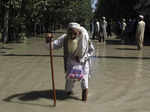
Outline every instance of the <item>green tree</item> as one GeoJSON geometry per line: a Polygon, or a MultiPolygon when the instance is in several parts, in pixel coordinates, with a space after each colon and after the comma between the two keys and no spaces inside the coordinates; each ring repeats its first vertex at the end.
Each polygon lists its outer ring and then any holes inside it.
{"type": "Polygon", "coordinates": [[[76,21],[82,24],[83,25],[88,26],[89,22],[93,15],[92,16],[92,11],[91,7],[90,0],[1,0],[0,5],[0,14],[1,18],[0,25],[3,29],[3,41],[4,39],[6,43],[10,40],[16,40],[16,36],[17,38],[19,34],[23,32],[30,35],[33,33],[37,32],[39,29],[39,32],[45,31],[48,32],[53,30],[54,29],[59,28],[59,26],[66,27],[67,23],[71,21],[76,21]]]}

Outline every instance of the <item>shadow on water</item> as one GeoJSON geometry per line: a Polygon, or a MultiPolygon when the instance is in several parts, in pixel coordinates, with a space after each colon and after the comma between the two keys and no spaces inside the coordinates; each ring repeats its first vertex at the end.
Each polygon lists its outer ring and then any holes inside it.
{"type": "MultiPolygon", "coordinates": [[[[137,57],[139,56],[135,57],[129,57],[123,56],[125,57],[121,56],[97,56],[94,58],[106,58],[119,59],[150,59],[150,57],[137,57]]],[[[1,56],[28,56],[26,57],[30,56],[28,57],[32,56],[43,57],[47,57],[51,55],[47,55],[35,54],[5,54],[1,56]]],[[[125,50],[135,50],[133,49],[132,49],[128,48],[130,49],[126,48],[117,48],[121,50],[127,49],[125,50]]],[[[65,57],[62,55],[54,55],[52,56],[57,58],[58,57],[65,57]]]]}
{"type": "MultiPolygon", "coordinates": [[[[1,56],[30,56],[28,57],[32,56],[45,57],[47,57],[51,55],[47,55],[37,54],[5,54],[1,56]]],[[[65,57],[62,55],[53,55],[53,57],[65,57]]]]}
{"type": "Polygon", "coordinates": [[[1,53],[5,53],[7,52],[1,51],[0,52],[1,53]]]}
{"type": "Polygon", "coordinates": [[[135,45],[135,43],[133,42],[129,42],[125,41],[123,42],[119,39],[109,39],[111,40],[106,40],[106,43],[109,45],[135,45]]]}
{"type": "MultiPolygon", "coordinates": [[[[107,42],[106,43],[110,45],[136,45],[136,41],[125,41],[123,42],[119,39],[109,39],[105,41],[107,42]]],[[[150,41],[144,41],[144,46],[150,46],[150,41]]]]}
{"type": "MultiPolygon", "coordinates": [[[[34,105],[44,106],[48,106],[49,105],[45,105],[32,103],[30,102],[33,101],[41,99],[51,99],[52,101],[53,97],[53,91],[51,90],[43,90],[41,91],[32,91],[24,93],[20,93],[9,96],[7,98],[3,99],[3,101],[11,103],[25,104],[34,105]]],[[[68,96],[64,90],[58,89],[56,91],[56,100],[65,100],[69,99],[80,100],[82,100],[78,98],[73,96],[68,96]]]]}
{"type": "Polygon", "coordinates": [[[113,59],[142,59],[143,60],[148,59],[149,61],[150,57],[137,57],[139,56],[135,57],[129,57],[117,56],[96,56],[96,58],[106,58],[110,59],[108,58],[113,59]]]}
{"type": "Polygon", "coordinates": [[[11,50],[14,48],[2,47],[0,49],[11,50]]]}
{"type": "Polygon", "coordinates": [[[115,49],[122,50],[138,50],[135,48],[117,48],[115,49]]]}
{"type": "Polygon", "coordinates": [[[118,39],[114,39],[116,40],[106,40],[106,43],[110,45],[121,45],[121,41],[118,39]]]}

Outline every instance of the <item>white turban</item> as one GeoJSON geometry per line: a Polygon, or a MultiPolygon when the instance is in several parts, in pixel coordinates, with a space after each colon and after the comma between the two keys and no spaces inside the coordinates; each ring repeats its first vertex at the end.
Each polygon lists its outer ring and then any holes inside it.
{"type": "Polygon", "coordinates": [[[81,28],[80,24],[74,22],[70,22],[72,23],[69,23],[68,28],[73,28],[81,30],[81,28]]]}
{"type": "Polygon", "coordinates": [[[144,16],[143,15],[139,15],[139,18],[144,19],[144,16]]]}
{"type": "Polygon", "coordinates": [[[105,20],[106,19],[103,15],[102,19],[105,20]]]}

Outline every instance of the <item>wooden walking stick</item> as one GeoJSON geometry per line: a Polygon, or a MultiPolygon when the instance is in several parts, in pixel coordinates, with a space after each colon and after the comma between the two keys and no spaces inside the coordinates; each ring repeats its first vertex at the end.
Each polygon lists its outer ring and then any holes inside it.
{"type": "Polygon", "coordinates": [[[52,82],[53,92],[53,96],[54,104],[52,105],[56,106],[56,92],[54,79],[54,75],[53,62],[53,58],[52,45],[52,38],[49,38],[49,42],[50,52],[50,62],[51,68],[52,78],[52,82]]]}

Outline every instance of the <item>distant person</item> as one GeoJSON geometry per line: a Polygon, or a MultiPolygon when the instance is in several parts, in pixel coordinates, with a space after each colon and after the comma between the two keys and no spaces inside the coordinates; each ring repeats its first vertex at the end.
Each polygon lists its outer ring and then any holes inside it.
{"type": "Polygon", "coordinates": [[[105,42],[105,40],[107,37],[107,28],[106,30],[107,26],[107,22],[105,17],[102,17],[102,20],[100,24],[100,29],[101,37],[99,41],[102,42],[100,41],[105,42]]]}
{"type": "Polygon", "coordinates": [[[112,36],[112,21],[111,18],[108,22],[107,29],[107,36],[110,37],[112,36]]]}
{"type": "Polygon", "coordinates": [[[92,38],[94,31],[94,21],[92,19],[90,22],[90,32],[92,36],[90,37],[92,38]]]}
{"type": "Polygon", "coordinates": [[[93,40],[96,39],[96,19],[94,19],[93,22],[93,28],[92,31],[93,29],[92,38],[93,40]]]}
{"type": "Polygon", "coordinates": [[[127,23],[126,31],[127,35],[128,42],[132,41],[130,42],[134,41],[132,40],[133,38],[133,33],[134,27],[133,20],[130,18],[127,23]]]}
{"type": "Polygon", "coordinates": [[[143,15],[139,15],[138,20],[136,31],[136,37],[137,49],[140,50],[143,48],[143,44],[144,38],[145,27],[144,16],[143,15]]]}
{"type": "Polygon", "coordinates": [[[127,27],[126,20],[124,19],[122,19],[121,26],[121,40],[124,41],[125,40],[126,28],[127,27]]]}
{"type": "MultiPolygon", "coordinates": [[[[63,47],[64,51],[64,65],[66,76],[66,83],[65,88],[67,95],[71,95],[73,93],[73,89],[72,91],[77,78],[81,83],[82,93],[82,101],[87,101],[88,89],[88,81],[90,69],[90,56],[92,56],[94,51],[94,47],[89,38],[89,36],[87,30],[79,24],[74,22],[70,23],[69,22],[67,33],[64,34],[57,39],[52,42],[52,48],[54,49],[63,47]]],[[[48,38],[52,38],[53,36],[50,34],[48,34],[48,38]]],[[[47,44],[48,43],[48,39],[46,39],[47,44]]]]}
{"type": "Polygon", "coordinates": [[[97,19],[95,25],[96,25],[95,29],[96,31],[95,30],[96,34],[96,39],[99,39],[100,37],[100,23],[97,19]]]}

